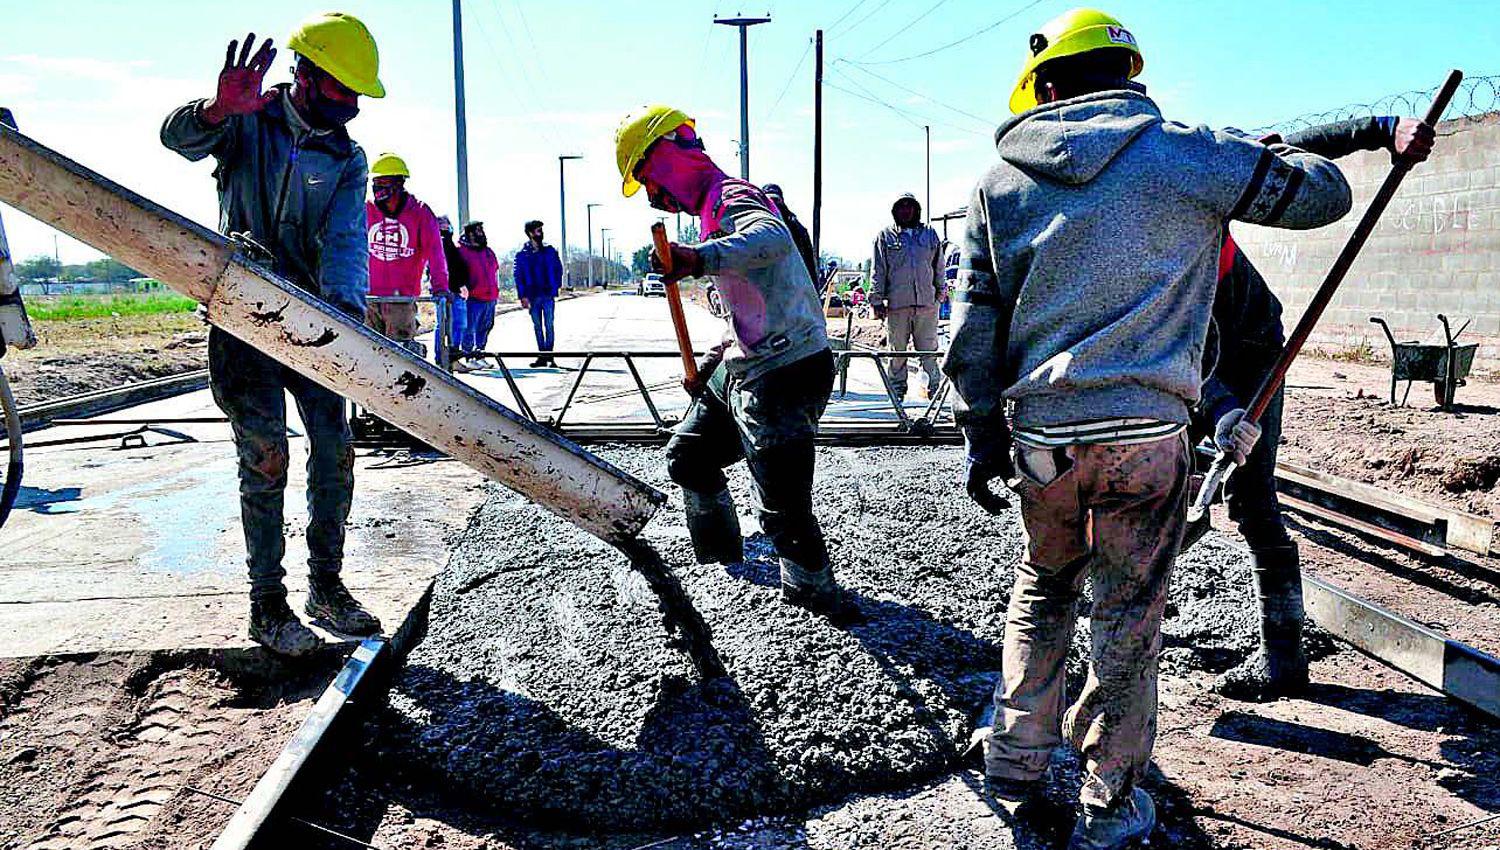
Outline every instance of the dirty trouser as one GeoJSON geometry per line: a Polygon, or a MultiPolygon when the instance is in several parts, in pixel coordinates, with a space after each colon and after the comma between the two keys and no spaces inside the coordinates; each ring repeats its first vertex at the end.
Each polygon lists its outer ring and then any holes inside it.
{"type": "Polygon", "coordinates": [[[395,341],[402,342],[414,339],[418,331],[418,311],[416,302],[373,302],[366,305],[366,322],[369,327],[395,341]]]}
{"type": "Polygon", "coordinates": [[[209,331],[209,358],[212,393],[217,404],[230,420],[238,453],[241,509],[252,600],[285,596],[283,558],[285,550],[283,509],[289,456],[286,428],[286,392],[292,393],[308,437],[307,490],[309,520],[306,532],[311,577],[337,576],[342,566],[346,523],[352,500],[354,455],[342,398],[216,328],[209,331]]]}
{"type": "Polygon", "coordinates": [[[822,569],[829,561],[823,533],[813,512],[812,487],[815,463],[814,437],[832,389],[834,370],[832,352],[825,350],[744,382],[731,378],[723,387],[724,397],[706,391],[692,405],[666,448],[669,476],[681,487],[710,497],[728,487],[723,469],[743,458],[747,462],[759,504],[761,526],[776,546],[778,555],[812,571],[822,569]]]}
{"type": "Polygon", "coordinates": [[[538,351],[553,351],[555,346],[554,316],[555,310],[555,301],[549,297],[545,299],[534,299],[530,301],[529,311],[533,326],[538,351]]]}
{"type": "Polygon", "coordinates": [[[1184,434],[1147,443],[1072,446],[1053,450],[1018,449],[1019,493],[1027,546],[1011,597],[1003,643],[1002,676],[995,693],[995,724],[986,753],[986,773],[999,778],[1027,780],[1041,776],[1063,734],[1082,752],[1085,770],[1082,802],[1103,807],[1128,789],[1149,760],[1156,732],[1157,660],[1169,576],[1183,536],[1190,459],[1184,434]],[[1066,661],[1074,629],[1076,603],[1086,577],[1092,579],[1091,660],[1088,678],[1076,702],[1063,715],[1066,661]],[[1056,473],[1037,477],[1036,472],[1055,461],[1056,473]]]}
{"type": "MultiPolygon", "coordinates": [[[[886,320],[888,337],[891,349],[897,351],[906,351],[909,345],[919,351],[933,351],[937,349],[938,309],[936,304],[925,307],[903,307],[889,310],[886,320]]],[[[904,397],[908,382],[906,357],[895,357],[889,361],[889,375],[898,397],[904,397]]],[[[928,392],[935,391],[940,381],[938,359],[934,354],[920,357],[921,367],[926,375],[928,392]]]]}

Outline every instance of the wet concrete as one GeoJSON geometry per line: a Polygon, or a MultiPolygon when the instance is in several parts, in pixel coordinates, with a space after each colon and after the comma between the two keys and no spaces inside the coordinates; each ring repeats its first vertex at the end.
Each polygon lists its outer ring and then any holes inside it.
{"type": "MultiPolygon", "coordinates": [[[[850,590],[863,622],[837,624],[780,603],[771,548],[759,534],[751,537],[748,563],[729,569],[693,564],[676,489],[668,484],[658,449],[621,448],[603,451],[607,459],[671,493],[674,501],[646,531],[712,635],[713,649],[728,675],[706,680],[701,652],[666,631],[657,595],[624,556],[510,493],[495,491],[465,531],[435,592],[428,638],[410,657],[386,715],[385,759],[483,809],[543,824],[603,830],[678,828],[802,810],[858,792],[901,788],[951,769],[996,676],[1007,597],[1021,549],[1018,513],[989,517],[969,502],[957,484],[962,455],[954,449],[820,449],[816,499],[841,583],[850,590]]],[[[1255,643],[1248,565],[1238,549],[1213,534],[1180,561],[1169,610],[1164,669],[1222,669],[1244,657],[1255,643]]],[[[743,517],[754,513],[744,470],[736,467],[730,479],[743,517]]],[[[1079,673],[1085,633],[1081,629],[1072,670],[1079,673]]]]}

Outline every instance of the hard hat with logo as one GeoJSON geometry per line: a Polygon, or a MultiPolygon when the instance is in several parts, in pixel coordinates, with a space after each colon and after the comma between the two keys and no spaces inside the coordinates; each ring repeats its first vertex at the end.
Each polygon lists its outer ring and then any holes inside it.
{"type": "Polygon", "coordinates": [[[377,98],[385,97],[385,89],[378,77],[379,57],[376,43],[366,26],[357,17],[341,12],[324,12],[307,19],[294,30],[287,42],[288,47],[331,75],[346,87],[359,94],[377,98]]]}
{"type": "Polygon", "coordinates": [[[369,172],[371,177],[397,177],[410,178],[410,172],[403,159],[394,153],[386,152],[380,155],[371,166],[369,172]]]}
{"type": "Polygon", "coordinates": [[[673,107],[658,104],[645,106],[627,115],[616,131],[617,162],[622,179],[622,192],[627,197],[633,196],[642,186],[633,174],[647,149],[657,141],[671,134],[682,125],[695,126],[695,122],[683,112],[673,107]]]}
{"type": "Polygon", "coordinates": [[[1048,61],[1107,48],[1123,49],[1131,53],[1131,79],[1140,74],[1143,68],[1143,58],[1134,36],[1117,18],[1098,10],[1081,8],[1063,13],[1046,24],[1030,38],[1030,55],[1025,62],[1009,103],[1012,113],[1018,114],[1038,106],[1035,87],[1037,69],[1048,61]]]}

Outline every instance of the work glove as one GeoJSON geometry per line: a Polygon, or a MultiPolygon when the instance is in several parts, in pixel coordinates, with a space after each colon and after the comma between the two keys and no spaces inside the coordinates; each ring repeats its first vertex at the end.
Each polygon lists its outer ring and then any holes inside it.
{"type": "Polygon", "coordinates": [[[1257,442],[1263,429],[1256,423],[1246,419],[1246,409],[1236,408],[1221,416],[1217,421],[1215,435],[1215,444],[1218,449],[1232,458],[1237,465],[1244,465],[1257,442]]]}
{"type": "Polygon", "coordinates": [[[973,454],[969,454],[966,460],[965,487],[967,493],[973,501],[990,514],[999,514],[1011,506],[1009,500],[997,494],[992,488],[992,482],[998,480],[1003,484],[1015,477],[1015,467],[1008,451],[1004,451],[993,457],[977,457],[973,454]]]}
{"type": "Polygon", "coordinates": [[[703,257],[697,249],[669,242],[672,269],[670,273],[665,272],[660,259],[653,248],[650,258],[653,271],[663,275],[663,283],[674,283],[688,277],[697,277],[703,275],[703,257]]]}
{"type": "Polygon", "coordinates": [[[1403,162],[1418,163],[1426,160],[1432,151],[1435,143],[1435,133],[1432,127],[1418,119],[1402,117],[1398,119],[1392,141],[1392,162],[1403,162]]]}
{"type": "Polygon", "coordinates": [[[268,37],[251,56],[255,38],[254,33],[249,33],[241,48],[237,41],[232,40],[227,47],[225,62],[218,79],[216,95],[201,107],[199,115],[209,125],[218,125],[230,116],[257,113],[278,96],[277,90],[262,91],[263,80],[277,52],[268,37]]]}

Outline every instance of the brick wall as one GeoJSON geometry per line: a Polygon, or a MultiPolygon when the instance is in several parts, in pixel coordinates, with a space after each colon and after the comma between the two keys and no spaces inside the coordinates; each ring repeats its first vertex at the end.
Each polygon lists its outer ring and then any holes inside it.
{"type": "MultiPolygon", "coordinates": [[[[1455,330],[1467,319],[1473,321],[1459,341],[1481,343],[1475,368],[1500,370],[1500,112],[1439,124],[1437,148],[1432,158],[1408,175],[1312,336],[1309,345],[1336,348],[1368,342],[1379,356],[1389,357],[1389,346],[1379,328],[1367,320],[1378,315],[1388,321],[1399,340],[1441,341],[1443,335],[1435,314],[1447,314],[1455,330]]],[[[1345,220],[1320,230],[1299,232],[1235,224],[1235,238],[1285,304],[1288,331],[1300,315],[1390,168],[1388,152],[1363,152],[1338,161],[1354,190],[1354,209],[1345,220]]]]}

